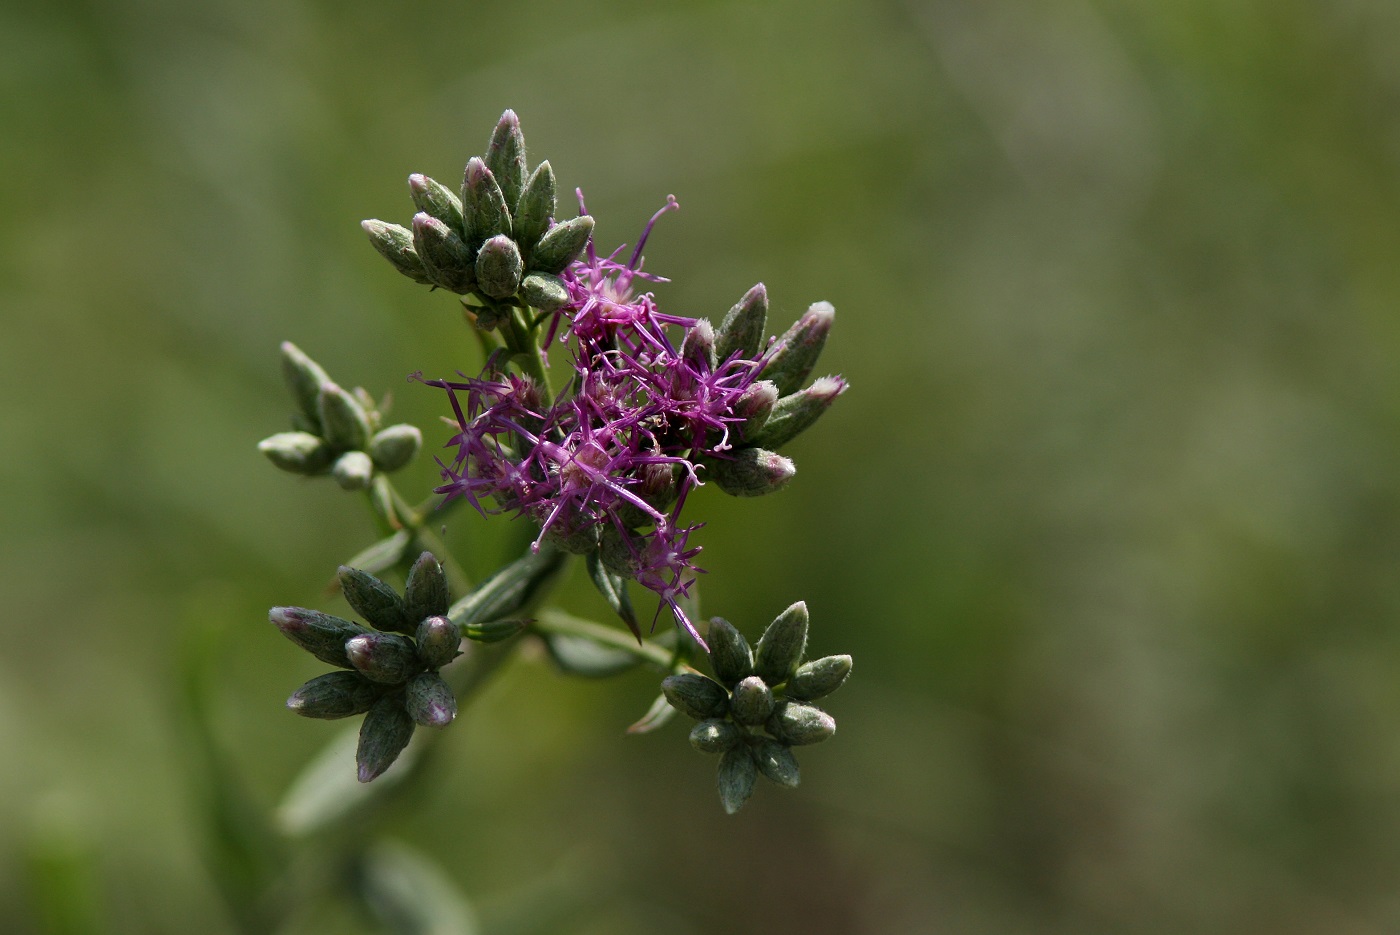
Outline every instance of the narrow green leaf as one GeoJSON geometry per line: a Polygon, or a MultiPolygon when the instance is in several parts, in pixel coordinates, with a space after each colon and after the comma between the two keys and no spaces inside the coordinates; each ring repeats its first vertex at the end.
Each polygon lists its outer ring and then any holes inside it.
{"type": "Polygon", "coordinates": [[[640,628],[627,590],[626,579],[603,564],[599,550],[587,554],[586,563],[589,575],[598,591],[637,639],[641,640],[640,628]]]}
{"type": "Polygon", "coordinates": [[[640,664],[640,659],[632,653],[600,644],[583,636],[550,633],[542,635],[550,656],[561,669],[568,674],[591,678],[609,677],[631,669],[640,664]]]}
{"type": "Polygon", "coordinates": [[[401,843],[386,841],[375,844],[363,857],[355,895],[363,901],[390,935],[476,935],[480,928],[470,904],[444,870],[427,856],[401,843]]]}
{"type": "Polygon", "coordinates": [[[643,717],[628,727],[626,733],[631,734],[643,734],[652,732],[670,721],[677,710],[669,702],[664,694],[659,694],[643,717]]]}

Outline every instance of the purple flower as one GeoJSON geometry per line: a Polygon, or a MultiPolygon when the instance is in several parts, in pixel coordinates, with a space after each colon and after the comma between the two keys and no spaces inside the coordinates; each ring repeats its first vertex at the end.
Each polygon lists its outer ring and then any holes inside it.
{"type": "Polygon", "coordinates": [[[713,329],[707,321],[660,313],[651,292],[637,292],[640,284],[666,281],[642,270],[642,250],[657,219],[678,206],[673,196],[649,221],[625,266],[616,259],[623,248],[601,258],[590,241],[584,256],[561,275],[571,297],[550,328],[572,344],[572,377],[565,391],[546,408],[538,387],[526,377],[500,373],[493,359],[481,376],[454,381],[423,381],[448,391],[459,429],[447,445],[457,449],[449,464],[440,461],[444,482],[437,490],[448,498],[462,496],[483,513],[508,512],[531,517],[541,528],[535,547],[548,538],[573,551],[602,550],[610,565],[657,594],[683,628],[696,634],[680,605],[699,570],[694,561],[701,549],[688,541],[700,524],[683,525],[680,515],[689,491],[701,483],[698,467],[704,458],[723,457],[731,447],[731,427],[747,418],[736,406],[754,381],[762,362],[739,357],[713,362],[713,329]]]}

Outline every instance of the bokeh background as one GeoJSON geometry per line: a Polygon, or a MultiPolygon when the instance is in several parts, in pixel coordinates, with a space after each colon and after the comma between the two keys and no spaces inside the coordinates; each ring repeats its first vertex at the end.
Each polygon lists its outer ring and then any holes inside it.
{"type": "MultiPolygon", "coordinates": [[[[706,490],[690,509],[707,519],[703,604],[753,634],[792,599],[810,603],[815,653],[853,652],[855,677],[831,702],[841,733],[805,754],[799,791],[763,786],[739,817],[721,814],[710,761],[689,749],[681,723],[641,739],[622,735],[656,691],[645,672],[604,683],[564,678],[538,658],[517,663],[453,726],[428,790],[386,823],[469,893],[485,933],[1376,933],[1400,930],[1400,4],[1385,0],[1046,0],[1039,2],[374,3],[363,0],[95,0],[0,4],[0,557],[0,930],[22,934],[235,932],[212,875],[182,667],[194,644],[215,660],[204,685],[231,782],[268,809],[333,731],[283,711],[285,693],[321,669],[265,623],[270,604],[318,604],[332,569],[375,535],[354,498],[271,470],[253,446],[287,419],[275,347],[294,339],[341,380],[395,393],[398,415],[432,429],[444,401],[404,377],[478,365],[452,302],[399,278],[363,241],[360,218],[408,219],[407,174],[418,170],[452,183],[506,106],[520,112],[533,159],[551,158],[565,190],[584,187],[604,246],[630,240],[670,192],[683,208],[662,220],[647,253],[665,307],[717,317],[756,280],[767,283],[779,327],[821,298],[839,310],[824,364],[854,386],[815,431],[791,445],[800,476],[783,495],[741,503],[706,490]]],[[[448,527],[468,567],[483,575],[508,553],[515,531],[460,513],[448,527]]],[[[322,906],[297,919],[293,931],[373,931],[355,911],[322,906]]],[[[577,573],[560,601],[602,619],[603,605],[577,573]]],[[[434,479],[426,461],[406,472],[405,489],[425,491],[434,479]]]]}

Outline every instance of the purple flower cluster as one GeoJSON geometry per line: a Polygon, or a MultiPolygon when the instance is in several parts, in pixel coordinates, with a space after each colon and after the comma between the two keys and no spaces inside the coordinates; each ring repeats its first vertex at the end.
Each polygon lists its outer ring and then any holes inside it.
{"type": "Polygon", "coordinates": [[[458,426],[451,463],[441,463],[445,483],[436,490],[449,498],[463,496],[481,512],[509,512],[530,517],[541,526],[535,549],[546,538],[575,553],[599,551],[604,564],[656,593],[686,631],[696,632],[679,603],[693,583],[699,547],[688,545],[689,535],[702,524],[684,524],[680,516],[689,492],[703,481],[698,470],[705,459],[725,459],[746,409],[742,401],[764,366],[763,354],[752,360],[736,351],[723,361],[714,359],[715,332],[709,321],[661,314],[651,293],[638,291],[639,283],[665,281],[641,271],[643,247],[658,217],[678,206],[673,197],[652,217],[626,264],[617,260],[622,248],[601,258],[590,241],[585,254],[561,275],[570,297],[553,321],[545,346],[559,330],[572,344],[572,377],[553,401],[529,378],[507,373],[494,356],[481,376],[460,381],[425,381],[448,391],[458,426]]]}

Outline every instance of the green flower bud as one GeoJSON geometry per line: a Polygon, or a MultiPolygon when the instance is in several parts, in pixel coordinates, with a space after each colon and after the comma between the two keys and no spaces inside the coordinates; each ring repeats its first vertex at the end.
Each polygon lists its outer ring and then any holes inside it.
{"type": "Polygon", "coordinates": [[[460,234],[463,230],[463,217],[461,203],[457,195],[436,181],[422,174],[412,174],[408,178],[412,200],[417,210],[441,221],[451,230],[460,234]]]}
{"type": "Polygon", "coordinates": [[[287,637],[322,662],[348,669],[353,668],[345,649],[346,642],[351,638],[369,633],[367,629],[347,620],[312,609],[296,607],[273,607],[269,613],[269,620],[287,637]]]}
{"type": "Polygon", "coordinates": [[[440,563],[431,552],[425,551],[417,559],[408,574],[404,594],[405,618],[408,622],[421,621],[428,617],[442,616],[447,613],[450,603],[448,583],[440,563]]]}
{"type": "Polygon", "coordinates": [[[421,284],[434,285],[433,280],[415,248],[412,233],[403,227],[379,220],[363,220],[361,225],[375,249],[391,263],[400,273],[421,284]]]}
{"type": "Polygon", "coordinates": [[[761,430],[752,436],[754,444],[774,449],[794,438],[813,424],[848,387],[847,381],[838,376],[825,376],[817,379],[808,387],[779,400],[761,430]]]}
{"type": "Polygon", "coordinates": [[[457,294],[471,293],[475,285],[474,256],[461,236],[442,221],[426,213],[421,212],[414,215],[412,222],[414,245],[430,276],[433,283],[457,294]]]}
{"type": "Polygon", "coordinates": [[[397,692],[380,697],[369,710],[361,726],[356,756],[359,782],[367,783],[381,775],[397,758],[411,739],[415,724],[403,705],[403,696],[397,692]]]}
{"type": "Polygon", "coordinates": [[[550,164],[547,160],[540,163],[530,178],[521,194],[515,209],[514,222],[514,236],[523,251],[530,254],[546,230],[557,209],[556,198],[556,180],[550,164]]]}
{"type": "Polygon", "coordinates": [[[584,215],[555,225],[545,232],[531,253],[531,270],[553,274],[560,273],[581,254],[595,226],[591,216],[584,215]]]}
{"type": "Polygon", "coordinates": [[[706,319],[701,318],[686,334],[680,349],[680,355],[682,359],[689,361],[703,369],[713,370],[716,364],[715,353],[715,336],[712,324],[706,319]]]}
{"type": "Polygon", "coordinates": [[[288,432],[274,435],[260,442],[258,448],[275,466],[285,471],[308,476],[324,472],[331,460],[331,449],[325,441],[317,436],[306,432],[288,432]]]}
{"type": "Polygon", "coordinates": [[[463,635],[467,638],[477,642],[486,643],[500,642],[510,638],[523,631],[531,621],[527,619],[505,619],[486,622],[474,622],[466,624],[462,628],[463,635]]]}
{"type": "Polygon", "coordinates": [[[350,491],[363,490],[369,487],[372,479],[373,465],[370,456],[362,451],[349,451],[341,455],[336,461],[332,469],[332,475],[341,488],[350,491]]]}
{"type": "Polygon", "coordinates": [[[291,342],[287,341],[281,344],[282,368],[284,379],[297,405],[300,414],[309,422],[308,429],[312,434],[320,434],[319,396],[322,385],[331,381],[325,371],[314,361],[291,342]]]}
{"type": "Polygon", "coordinates": [[[721,758],[718,770],[718,789],[722,804],[727,814],[735,814],[747,801],[752,793],[757,775],[757,768],[748,748],[740,745],[725,752],[721,758]]]}
{"type": "Polygon", "coordinates": [[[366,446],[371,431],[367,412],[354,396],[332,382],[326,381],[320,385],[318,397],[318,418],[323,430],[322,435],[332,448],[338,451],[361,450],[366,446]]]}
{"type": "Polygon", "coordinates": [[[543,312],[553,312],[568,302],[570,294],[561,279],[551,274],[535,272],[524,277],[520,286],[520,294],[527,304],[543,312]]]}
{"type": "Polygon", "coordinates": [[[289,697],[287,707],[301,716],[322,719],[338,719],[367,712],[380,695],[380,688],[356,672],[332,672],[311,679],[289,697]]]}
{"type": "Polygon", "coordinates": [[[490,238],[499,235],[509,236],[512,232],[512,223],[502,190],[492,172],[480,158],[472,156],[467,165],[464,178],[462,198],[466,239],[469,246],[483,243],[490,238]]]}
{"type": "Polygon", "coordinates": [[[719,682],[731,688],[741,680],[753,674],[753,658],[750,646],[741,633],[723,618],[716,617],[711,619],[707,637],[711,664],[719,682]]]}
{"type": "Polygon", "coordinates": [[[756,357],[761,346],[766,324],[768,301],[764,284],[760,283],[753,287],[731,308],[722,321],[717,333],[716,356],[722,363],[737,351],[742,358],[751,359],[756,357]]]}
{"type": "Polygon", "coordinates": [[[410,463],[420,449],[422,442],[421,432],[417,427],[407,424],[397,424],[381,430],[372,437],[368,451],[376,467],[385,472],[396,471],[410,463]]]}
{"type": "Polygon", "coordinates": [[[836,655],[821,658],[801,665],[789,680],[784,693],[790,698],[802,701],[815,700],[831,694],[844,684],[852,669],[853,662],[851,655],[836,655]]]}
{"type": "Polygon", "coordinates": [[[346,654],[356,669],[372,681],[390,685],[402,684],[423,668],[412,641],[395,633],[376,633],[370,632],[352,638],[345,643],[346,654]]]}
{"type": "Polygon", "coordinates": [[[817,302],[812,305],[774,345],[768,356],[768,362],[760,373],[760,377],[774,382],[782,397],[795,392],[806,379],[819,357],[834,319],[834,309],[828,302],[817,302]]]}
{"type": "Polygon", "coordinates": [[[757,381],[744,390],[736,402],[734,408],[734,414],[741,417],[745,420],[737,425],[737,433],[741,439],[750,440],[759,435],[778,400],[777,387],[770,381],[757,381]]]}
{"type": "Polygon", "coordinates": [[[759,738],[750,751],[759,771],[772,782],[790,788],[798,787],[800,779],[800,773],[797,761],[789,748],[778,742],[767,738],[759,738]]]}
{"type": "Polygon", "coordinates": [[[475,272],[479,290],[490,298],[503,299],[513,295],[520,284],[524,271],[523,262],[516,244],[509,236],[503,234],[494,236],[485,242],[476,256],[475,272]]]}
{"type": "Polygon", "coordinates": [[[436,669],[449,663],[460,653],[459,648],[462,636],[460,629],[444,616],[432,616],[425,619],[419,624],[416,641],[418,654],[424,665],[432,669],[436,669]]]}
{"type": "Polygon", "coordinates": [[[728,709],[728,694],[722,686],[710,679],[697,673],[684,673],[670,676],[663,680],[661,687],[669,702],[680,711],[697,720],[724,716],[728,709]]]}
{"type": "Polygon", "coordinates": [[[703,753],[722,753],[736,745],[742,737],[742,732],[730,721],[719,719],[707,719],[696,724],[689,734],[689,741],[695,749],[703,753]]]}
{"type": "Polygon", "coordinates": [[[342,591],[348,603],[370,624],[380,630],[412,634],[416,632],[419,620],[409,620],[403,601],[392,587],[365,571],[348,566],[339,566],[337,573],[342,591]]]}
{"type": "Polygon", "coordinates": [[[758,644],[755,661],[755,673],[771,686],[776,686],[787,681],[797,667],[805,651],[808,631],[809,616],[805,602],[799,601],[788,607],[767,627],[758,644]]]}
{"type": "Polygon", "coordinates": [[[795,466],[791,460],[766,449],[756,448],[745,448],[732,451],[732,457],[709,460],[710,476],[722,491],[732,496],[750,497],[766,495],[782,488],[795,476],[795,466]]]}
{"type": "Polygon", "coordinates": [[[763,680],[756,676],[750,676],[740,681],[734,689],[730,705],[732,716],[735,721],[746,726],[757,726],[763,724],[772,713],[775,703],[772,691],[763,680]]]}
{"type": "Polygon", "coordinates": [[[776,740],[791,746],[815,744],[829,739],[835,732],[835,721],[829,714],[814,706],[792,702],[780,703],[766,723],[766,729],[776,740]]]}
{"type": "Polygon", "coordinates": [[[457,702],[449,685],[435,673],[421,673],[410,679],[405,690],[404,707],[415,723],[427,727],[442,728],[454,721],[457,711],[457,702]]]}
{"type": "Polygon", "coordinates": [[[512,207],[516,204],[521,192],[526,166],[525,144],[517,115],[508,108],[502,115],[489,141],[485,162],[500,186],[505,204],[512,207]]]}

